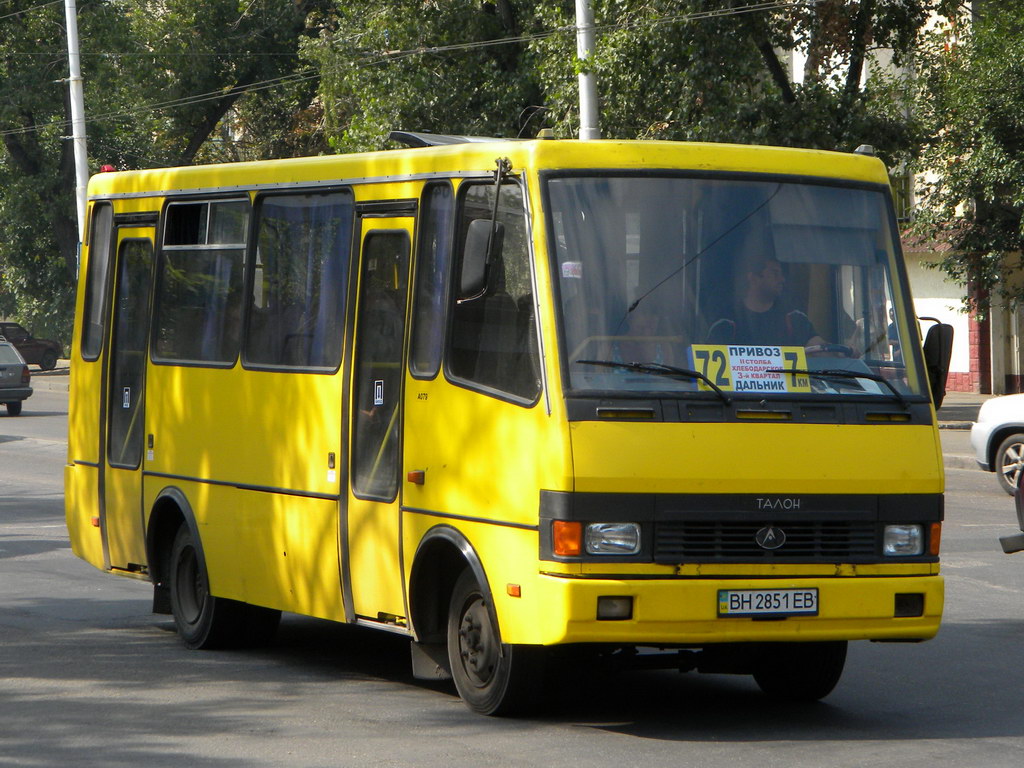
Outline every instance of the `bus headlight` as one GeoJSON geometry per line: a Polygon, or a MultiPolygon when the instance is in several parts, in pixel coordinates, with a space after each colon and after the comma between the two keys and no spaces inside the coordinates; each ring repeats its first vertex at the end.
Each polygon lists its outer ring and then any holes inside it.
{"type": "Polygon", "coordinates": [[[883,541],[883,554],[887,556],[914,556],[923,554],[924,540],[922,525],[912,524],[901,524],[899,525],[887,525],[884,530],[883,541]]]}
{"type": "Polygon", "coordinates": [[[636,523],[591,523],[586,526],[585,537],[585,546],[587,554],[598,555],[631,555],[639,553],[641,547],[640,526],[636,523]]]}

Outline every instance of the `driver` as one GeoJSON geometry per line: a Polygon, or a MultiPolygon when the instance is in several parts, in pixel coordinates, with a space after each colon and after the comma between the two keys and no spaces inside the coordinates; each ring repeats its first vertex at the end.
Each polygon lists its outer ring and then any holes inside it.
{"type": "Polygon", "coordinates": [[[715,344],[735,343],[786,346],[821,347],[827,343],[816,331],[808,316],[799,310],[784,308],[781,299],[785,284],[785,277],[781,264],[772,256],[760,254],[746,261],[741,268],[742,297],[736,308],[732,318],[721,318],[712,325],[708,333],[708,342],[715,344]]]}

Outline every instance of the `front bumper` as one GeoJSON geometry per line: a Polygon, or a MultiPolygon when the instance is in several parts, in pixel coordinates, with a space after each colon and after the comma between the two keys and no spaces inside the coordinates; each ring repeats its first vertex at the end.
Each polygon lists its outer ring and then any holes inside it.
{"type": "Polygon", "coordinates": [[[0,403],[15,402],[21,401],[30,397],[33,393],[32,387],[18,387],[16,388],[4,388],[0,389],[0,403]]]}
{"type": "Polygon", "coordinates": [[[551,573],[542,577],[545,604],[542,637],[521,641],[546,644],[569,643],[615,643],[645,645],[703,645],[727,642],[816,641],[865,639],[874,640],[926,640],[937,634],[943,609],[944,582],[941,576],[800,578],[659,579],[645,580],[590,578],[565,578],[551,573]],[[799,589],[816,588],[819,593],[819,613],[815,616],[793,616],[778,619],[718,617],[718,590],[799,589]],[[626,620],[597,620],[596,607],[600,596],[624,596],[633,598],[633,616],[626,620]],[[896,617],[896,595],[922,594],[924,607],[921,616],[896,617]]]}
{"type": "Polygon", "coordinates": [[[995,471],[989,461],[988,454],[991,435],[998,423],[978,421],[974,423],[971,428],[970,435],[971,446],[974,451],[976,461],[981,469],[987,471],[995,471]]]}

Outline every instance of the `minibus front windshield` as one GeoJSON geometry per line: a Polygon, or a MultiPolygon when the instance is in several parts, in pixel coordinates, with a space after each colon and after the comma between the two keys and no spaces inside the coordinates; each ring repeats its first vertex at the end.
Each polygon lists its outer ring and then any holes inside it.
{"type": "Polygon", "coordinates": [[[562,339],[569,391],[621,394],[702,393],[726,397],[872,397],[902,400],[925,395],[926,385],[897,264],[898,253],[885,192],[875,187],[810,183],[774,178],[604,174],[550,175],[545,178],[549,234],[560,299],[562,339]]]}

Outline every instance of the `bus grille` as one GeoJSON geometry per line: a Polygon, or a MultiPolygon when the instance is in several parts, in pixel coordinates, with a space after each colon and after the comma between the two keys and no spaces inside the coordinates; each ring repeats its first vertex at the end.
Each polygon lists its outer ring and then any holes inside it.
{"type": "Polygon", "coordinates": [[[654,560],[659,563],[763,561],[806,562],[837,562],[870,561],[879,559],[879,526],[873,522],[851,521],[788,521],[774,526],[785,533],[785,543],[777,549],[767,550],[758,545],[755,539],[758,531],[765,527],[765,522],[731,521],[659,521],[655,529],[654,560]]]}

